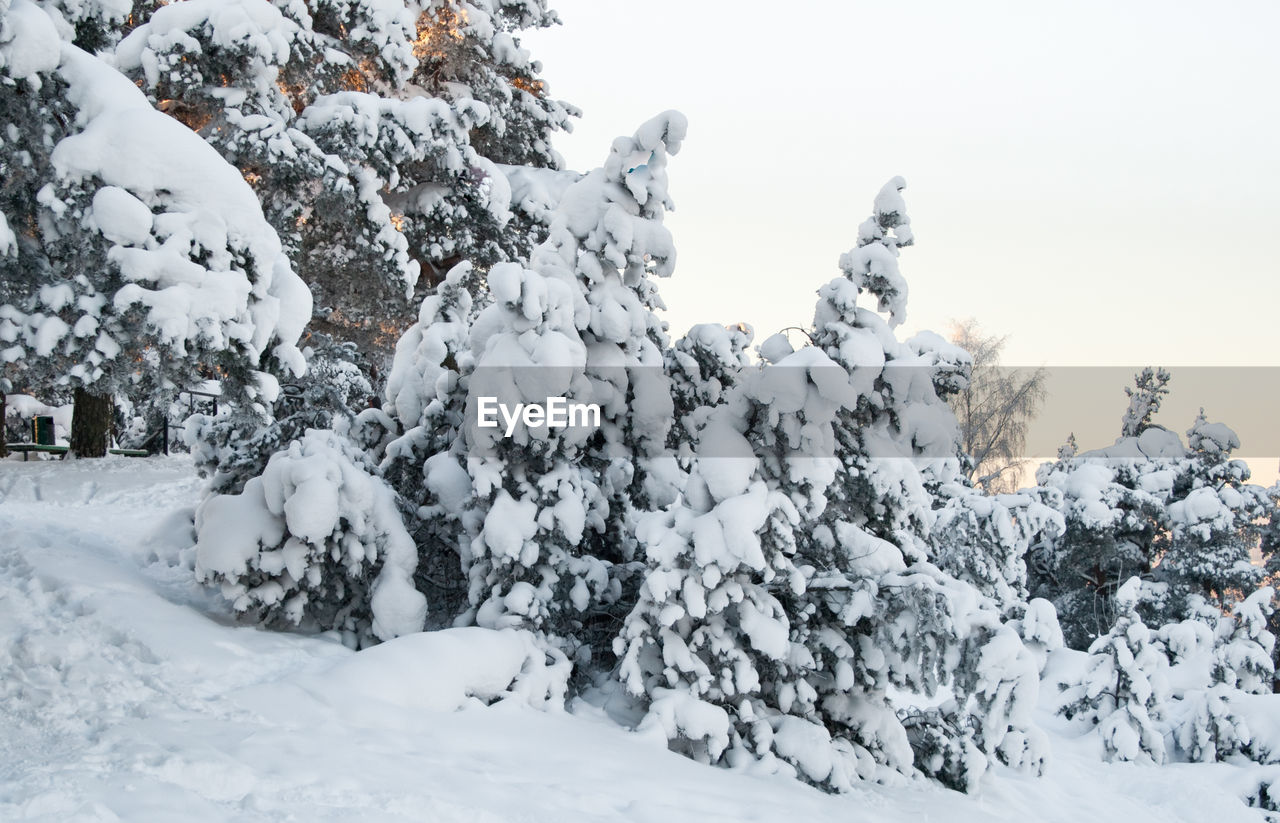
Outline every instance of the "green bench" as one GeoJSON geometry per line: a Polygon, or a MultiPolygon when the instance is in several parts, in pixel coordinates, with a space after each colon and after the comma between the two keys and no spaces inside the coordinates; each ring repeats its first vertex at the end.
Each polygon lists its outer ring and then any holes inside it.
{"type": "Polygon", "coordinates": [[[46,445],[31,443],[7,443],[5,448],[9,451],[22,453],[24,462],[28,460],[29,453],[36,452],[44,452],[64,456],[68,450],[68,446],[46,445]]]}
{"type": "MultiPolygon", "coordinates": [[[[69,450],[68,446],[45,445],[21,442],[23,443],[6,443],[6,449],[16,453],[22,453],[24,462],[28,459],[29,453],[40,452],[55,454],[64,457],[69,450]]],[[[131,457],[146,457],[150,455],[146,450],[132,449],[108,449],[108,453],[114,455],[121,455],[131,457]]]]}
{"type": "MultiPolygon", "coordinates": [[[[5,443],[6,450],[23,453],[23,462],[28,461],[30,453],[45,453],[56,454],[64,458],[70,447],[54,445],[53,418],[46,416],[37,416],[32,419],[32,430],[33,442],[5,443]]],[[[150,454],[146,450],[134,449],[108,449],[109,454],[120,455],[132,457],[146,457],[150,454]]]]}

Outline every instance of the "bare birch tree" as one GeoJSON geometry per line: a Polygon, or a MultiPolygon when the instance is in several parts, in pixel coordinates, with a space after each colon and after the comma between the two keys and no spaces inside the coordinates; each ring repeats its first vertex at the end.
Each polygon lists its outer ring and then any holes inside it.
{"type": "Polygon", "coordinates": [[[985,335],[976,320],[971,318],[954,323],[951,336],[952,342],[968,351],[973,359],[972,377],[966,389],[948,398],[960,424],[964,452],[971,457],[970,478],[975,485],[990,493],[1013,492],[1019,487],[1026,460],[1023,456],[1029,426],[1046,397],[1047,370],[1042,367],[1031,370],[1012,369],[1001,365],[1001,356],[1008,336],[985,335]]]}

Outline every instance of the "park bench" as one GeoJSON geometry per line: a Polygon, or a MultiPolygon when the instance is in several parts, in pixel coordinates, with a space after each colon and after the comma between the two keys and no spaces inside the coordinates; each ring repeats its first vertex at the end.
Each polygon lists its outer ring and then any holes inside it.
{"type": "MultiPolygon", "coordinates": [[[[28,460],[29,453],[46,453],[55,454],[64,457],[69,450],[68,446],[44,445],[32,443],[19,442],[6,444],[6,449],[12,452],[23,454],[23,461],[28,460]]],[[[132,457],[146,457],[150,454],[146,450],[134,449],[122,449],[114,448],[108,450],[108,454],[132,457]]]]}
{"type": "MultiPolygon", "coordinates": [[[[56,454],[64,458],[70,447],[57,445],[54,442],[53,418],[48,416],[37,416],[32,418],[32,442],[5,443],[6,450],[18,453],[22,453],[24,462],[28,460],[31,453],[42,453],[56,454]]],[[[109,454],[120,455],[132,457],[146,457],[150,454],[146,450],[134,449],[108,449],[109,454]]]]}

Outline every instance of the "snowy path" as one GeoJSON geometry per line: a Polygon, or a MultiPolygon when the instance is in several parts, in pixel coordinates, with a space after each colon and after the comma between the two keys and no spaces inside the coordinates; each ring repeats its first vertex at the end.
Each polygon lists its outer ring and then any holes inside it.
{"type": "Polygon", "coordinates": [[[375,699],[378,684],[428,669],[352,653],[331,640],[266,632],[235,625],[221,601],[190,581],[184,508],[194,505],[200,487],[186,459],[0,462],[0,820],[112,821],[645,821],[1093,821],[1258,821],[1264,818],[1218,788],[1238,772],[1229,766],[1175,766],[1160,769],[1098,763],[1088,741],[1053,734],[1053,758],[1046,778],[988,777],[981,794],[969,798],[925,784],[830,797],[791,781],[699,767],[640,735],[627,733],[593,715],[550,714],[512,703],[447,712],[398,708],[375,699]],[[325,676],[341,662],[346,679],[325,676]]]}

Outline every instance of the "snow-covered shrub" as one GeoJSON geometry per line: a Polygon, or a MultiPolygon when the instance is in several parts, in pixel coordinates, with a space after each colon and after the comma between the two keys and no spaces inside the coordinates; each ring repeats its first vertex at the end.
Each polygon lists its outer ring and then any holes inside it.
{"type": "Polygon", "coordinates": [[[1252,742],[1252,736],[1247,724],[1233,709],[1230,698],[1239,692],[1219,682],[1208,689],[1191,692],[1184,698],[1180,707],[1182,718],[1174,728],[1174,740],[1187,758],[1196,762],[1212,762],[1225,759],[1232,755],[1247,753],[1252,742]]]}
{"type": "Polygon", "coordinates": [[[196,576],[217,585],[236,610],[268,624],[319,630],[340,630],[351,643],[360,645],[422,630],[427,612],[427,600],[413,585],[418,553],[402,522],[394,491],[376,476],[362,451],[333,430],[310,430],[271,457],[261,474],[248,480],[239,494],[214,494],[203,501],[196,512],[196,576]]]}
{"type": "Polygon", "coordinates": [[[1114,601],[1120,614],[1109,633],[1096,639],[1090,646],[1088,666],[1081,682],[1068,689],[1062,711],[1069,717],[1085,718],[1098,728],[1107,760],[1123,760],[1162,764],[1166,757],[1164,733],[1159,723],[1163,716],[1168,695],[1164,669],[1168,663],[1137,611],[1142,582],[1135,576],[1121,586],[1114,601]]]}
{"type": "Polygon", "coordinates": [[[1034,653],[1026,647],[1013,627],[1000,625],[988,614],[981,614],[989,623],[971,628],[960,662],[953,676],[955,693],[974,731],[974,739],[980,751],[1013,768],[1041,775],[1048,755],[1047,737],[1035,725],[1032,715],[1038,703],[1040,665],[1034,653]]]}
{"type": "Polygon", "coordinates": [[[1051,603],[1041,598],[1033,598],[1024,604],[1020,604],[1016,610],[1021,613],[1009,621],[1008,625],[1019,634],[1025,647],[1032,653],[1036,660],[1038,670],[1043,674],[1049,654],[1064,646],[1064,637],[1058,620],[1056,611],[1051,603]]]}
{"type": "Polygon", "coordinates": [[[548,648],[531,632],[462,627],[410,634],[363,650],[321,674],[303,677],[306,688],[341,711],[367,710],[371,703],[384,703],[398,712],[449,712],[471,705],[511,702],[550,712],[563,712],[571,665],[560,651],[548,648]]]}
{"type": "Polygon", "coordinates": [[[969,792],[974,790],[987,765],[987,757],[974,742],[972,726],[967,719],[958,715],[953,704],[946,707],[904,712],[902,719],[914,758],[914,764],[918,770],[948,787],[958,791],[969,792]]]}
{"type": "Polygon", "coordinates": [[[217,415],[202,412],[191,415],[184,422],[181,441],[191,451],[198,473],[210,479],[209,492],[218,494],[238,493],[249,479],[260,474],[271,456],[285,448],[309,429],[341,427],[344,433],[352,434],[352,424],[369,400],[372,390],[360,366],[354,344],[339,344],[323,333],[313,333],[303,351],[307,371],[282,386],[276,401],[265,408],[223,405],[217,415]]]}

